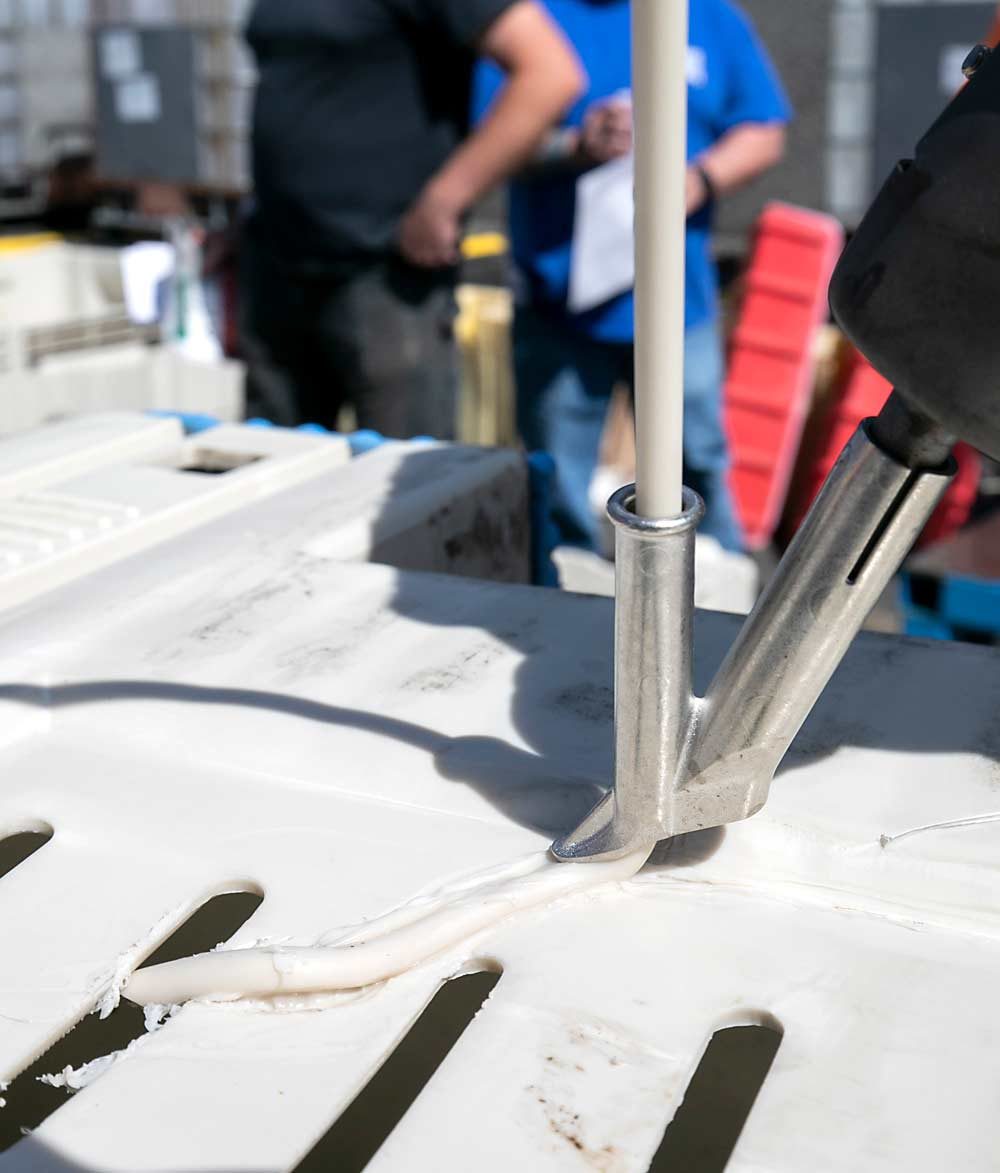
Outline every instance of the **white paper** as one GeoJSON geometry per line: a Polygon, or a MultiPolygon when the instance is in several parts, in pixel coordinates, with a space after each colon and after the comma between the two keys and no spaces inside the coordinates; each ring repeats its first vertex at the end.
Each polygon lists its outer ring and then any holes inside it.
{"type": "Polygon", "coordinates": [[[121,251],[120,258],[123,288],[126,306],[130,319],[138,324],[151,324],[159,319],[163,298],[163,286],[175,270],[175,251],[173,245],[165,242],[147,241],[128,246],[121,251]]]}
{"type": "Polygon", "coordinates": [[[939,60],[939,87],[942,94],[950,100],[965,83],[965,77],[962,68],[969,53],[969,45],[963,44],[957,44],[943,48],[939,60]]]}
{"type": "Polygon", "coordinates": [[[141,45],[138,33],[131,29],[113,29],[102,33],[99,40],[99,52],[100,70],[103,77],[112,81],[119,81],[139,74],[142,68],[141,45]]]}
{"type": "Polygon", "coordinates": [[[690,87],[702,89],[709,84],[709,72],[708,57],[705,49],[695,46],[689,46],[687,54],[687,80],[690,87]]]}
{"type": "Polygon", "coordinates": [[[117,83],[115,87],[115,102],[117,117],[121,122],[130,124],[157,122],[161,114],[160,88],[158,78],[152,74],[139,74],[134,77],[117,83]]]}
{"type": "Polygon", "coordinates": [[[605,164],[581,176],[577,183],[576,208],[568,305],[573,313],[586,312],[631,289],[634,284],[634,157],[629,155],[605,164]]]}

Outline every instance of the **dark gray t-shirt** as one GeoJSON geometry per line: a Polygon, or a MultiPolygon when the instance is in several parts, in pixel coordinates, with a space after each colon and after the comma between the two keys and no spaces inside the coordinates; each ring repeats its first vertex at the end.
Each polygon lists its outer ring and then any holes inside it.
{"type": "Polygon", "coordinates": [[[297,268],[338,269],[392,250],[401,216],[467,132],[474,45],[487,28],[515,0],[257,0],[246,33],[258,60],[259,82],[254,112],[253,155],[256,235],[281,260],[297,268]]]}

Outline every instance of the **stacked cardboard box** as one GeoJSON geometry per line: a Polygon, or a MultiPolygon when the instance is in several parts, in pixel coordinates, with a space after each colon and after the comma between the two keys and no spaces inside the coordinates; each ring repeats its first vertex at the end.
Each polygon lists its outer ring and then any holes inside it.
{"type": "Polygon", "coordinates": [[[249,119],[255,77],[252,58],[241,36],[250,0],[93,0],[94,57],[98,118],[98,166],[101,173],[113,179],[176,183],[234,194],[248,189],[249,119]]]}

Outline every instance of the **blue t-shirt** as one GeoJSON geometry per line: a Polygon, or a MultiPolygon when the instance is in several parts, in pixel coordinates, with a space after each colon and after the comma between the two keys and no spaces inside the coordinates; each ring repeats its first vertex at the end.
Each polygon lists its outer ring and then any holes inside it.
{"type": "MultiPolygon", "coordinates": [[[[786,122],[790,117],[790,107],[774,68],[747,17],[728,0],[690,0],[688,158],[699,156],[729,130],[742,123],[786,122]]],[[[634,333],[633,297],[630,292],[579,316],[566,311],[575,203],[576,176],[569,174],[546,179],[516,182],[511,186],[510,219],[513,253],[535,303],[566,313],[577,327],[598,340],[631,343],[634,333]]],[[[564,126],[579,127],[590,104],[631,89],[631,17],[629,0],[543,0],[548,10],[574,45],[590,78],[589,90],[568,113],[564,126]]],[[[711,210],[706,207],[687,222],[686,320],[689,327],[714,317],[717,311],[717,277],[710,250],[711,210]]],[[[487,110],[504,80],[498,68],[487,61],[478,68],[474,88],[474,113],[478,118],[487,110]]]]}

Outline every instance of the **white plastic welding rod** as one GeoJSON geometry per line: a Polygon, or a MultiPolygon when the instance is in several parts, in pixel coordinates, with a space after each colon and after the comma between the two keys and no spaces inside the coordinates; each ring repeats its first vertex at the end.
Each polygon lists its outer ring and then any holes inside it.
{"type": "Polygon", "coordinates": [[[682,513],[686,192],[688,0],[633,0],[633,90],[635,137],[635,238],[636,260],[635,301],[635,397],[637,461],[637,514],[662,520],[682,513]]]}

